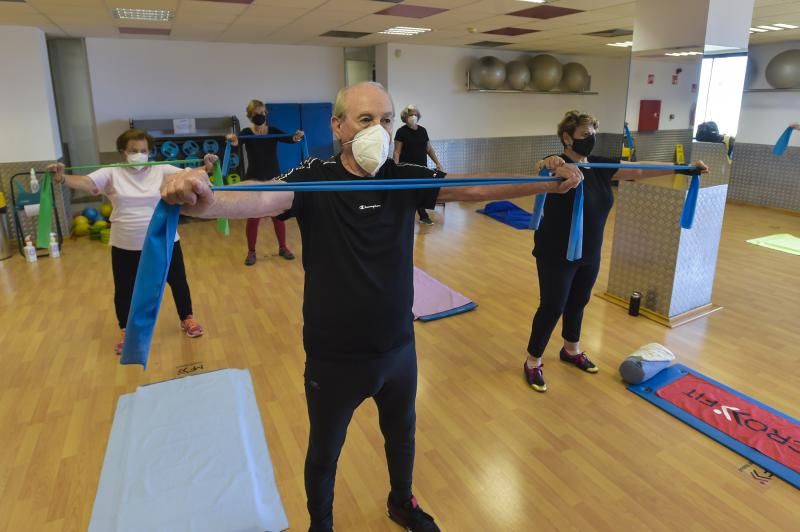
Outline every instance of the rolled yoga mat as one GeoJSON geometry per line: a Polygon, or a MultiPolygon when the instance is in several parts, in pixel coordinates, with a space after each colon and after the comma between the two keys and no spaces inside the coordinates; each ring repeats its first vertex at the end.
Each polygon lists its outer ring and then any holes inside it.
{"type": "Polygon", "coordinates": [[[429,275],[421,269],[414,267],[414,299],[412,312],[415,320],[424,321],[431,321],[470,311],[476,308],[478,305],[462,294],[453,290],[444,284],[429,275]]]}
{"type": "Polygon", "coordinates": [[[510,201],[495,201],[486,204],[482,209],[478,209],[476,212],[486,215],[500,222],[510,226],[516,229],[531,229],[531,214],[510,201]]]}
{"type": "Polygon", "coordinates": [[[622,378],[626,383],[633,384],[639,384],[653,377],[661,371],[671,365],[676,357],[671,351],[662,345],[657,343],[652,343],[642,346],[624,360],[620,366],[619,370],[622,378]]]}
{"type": "Polygon", "coordinates": [[[269,453],[250,375],[247,370],[227,369],[139,387],[135,393],[121,396],[118,401],[88,532],[124,532],[163,531],[176,532],[265,531],[276,532],[288,529],[288,523],[276,485],[269,453]]]}

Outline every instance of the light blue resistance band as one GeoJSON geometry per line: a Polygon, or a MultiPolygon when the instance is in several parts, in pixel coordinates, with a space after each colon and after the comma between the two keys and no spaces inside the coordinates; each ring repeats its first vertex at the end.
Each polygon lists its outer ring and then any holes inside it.
{"type": "Polygon", "coordinates": [[[792,134],[794,130],[792,127],[787,127],[776,143],[773,149],[773,154],[776,156],[782,156],[785,152],[787,148],[792,134]]]}
{"type": "MultiPolygon", "coordinates": [[[[121,360],[121,364],[140,364],[146,367],[153,333],[170,263],[179,212],[179,208],[159,202],[148,230],[143,251],[136,282],[121,360]]],[[[375,180],[333,181],[213,187],[213,190],[240,191],[341,191],[428,188],[442,188],[456,186],[509,184],[562,181],[553,177],[517,178],[509,177],[478,179],[472,178],[375,180]]],[[[583,207],[583,189],[581,184],[576,189],[567,259],[578,260],[582,253],[583,207]]],[[[625,165],[602,163],[580,164],[584,167],[603,167],[618,168],[623,166],[635,168],[697,171],[693,166],[625,165]]],[[[696,201],[697,193],[693,195],[691,186],[686,202],[696,201]]],[[[699,176],[693,176],[693,184],[699,188],[699,176]]],[[[691,217],[695,213],[692,206],[691,217]]]]}
{"type": "MultiPolygon", "coordinates": [[[[578,238],[582,238],[582,231],[576,233],[572,230],[577,226],[578,218],[582,227],[583,211],[583,182],[575,190],[575,196],[573,206],[573,216],[567,253],[567,259],[571,261],[578,260],[582,257],[582,243],[578,246],[578,238]]],[[[691,229],[693,224],[699,195],[700,181],[699,173],[692,173],[690,184],[684,204],[680,222],[681,227],[685,229],[691,229]]],[[[689,165],[659,165],[603,163],[580,163],[575,166],[586,168],[593,168],[661,170],[698,172],[697,167],[689,165]]],[[[538,229],[543,215],[543,211],[546,199],[546,193],[540,193],[535,198],[530,227],[533,231],[538,229]]],[[[541,169],[540,176],[549,175],[548,169],[541,169]]]]}
{"type": "MultiPolygon", "coordinates": [[[[146,367],[154,329],[169,270],[180,211],[180,206],[167,204],[161,200],[157,206],[147,232],[137,274],[121,359],[121,364],[139,364],[146,367]]],[[[561,178],[549,177],[506,177],[481,179],[471,178],[443,179],[439,178],[382,180],[330,181],[297,183],[227,186],[212,187],[212,190],[245,192],[250,191],[341,191],[428,188],[443,188],[457,186],[509,184],[544,182],[559,182],[561,178]]],[[[582,225],[574,229],[576,233],[582,232],[582,225]]]]}
{"type": "Polygon", "coordinates": [[[624,125],[624,132],[628,145],[630,151],[631,155],[630,161],[635,161],[635,148],[632,137],[629,127],[626,122],[624,125]]]}

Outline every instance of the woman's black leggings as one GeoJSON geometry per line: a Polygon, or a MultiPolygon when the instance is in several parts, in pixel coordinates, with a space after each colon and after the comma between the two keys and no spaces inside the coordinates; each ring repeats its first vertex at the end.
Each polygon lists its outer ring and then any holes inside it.
{"type": "MultiPolygon", "coordinates": [[[[116,314],[120,329],[126,328],[132,298],[136,275],[141,255],[141,250],[126,250],[112,246],[111,252],[112,258],[112,269],[115,290],[114,299],[116,314]]],[[[181,247],[179,240],[174,245],[167,281],[171,288],[178,315],[181,320],[192,314],[192,305],[190,292],[187,280],[181,247]]]]}
{"type": "Polygon", "coordinates": [[[562,329],[562,337],[569,342],[579,342],[584,309],[591,297],[591,293],[599,271],[599,260],[586,263],[575,263],[564,260],[549,260],[536,257],[540,294],[540,303],[532,322],[532,329],[527,351],[537,359],[542,356],[557,323],[563,314],[562,329]]]}

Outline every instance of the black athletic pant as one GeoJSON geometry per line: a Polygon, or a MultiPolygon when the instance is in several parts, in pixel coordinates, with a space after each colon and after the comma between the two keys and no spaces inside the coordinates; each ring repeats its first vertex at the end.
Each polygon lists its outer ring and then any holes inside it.
{"type": "Polygon", "coordinates": [[[397,500],[407,500],[411,495],[411,491],[415,446],[417,367],[415,344],[411,343],[381,358],[346,362],[306,358],[305,387],[310,426],[309,444],[305,464],[305,484],[312,531],[326,531],[332,529],[334,485],[337,463],[353,413],[365,399],[372,397],[378,407],[380,427],[385,441],[385,449],[392,493],[397,500]]]}
{"type": "Polygon", "coordinates": [[[421,207],[417,209],[417,212],[420,218],[420,220],[424,220],[429,218],[429,215],[426,209],[422,207],[421,207]]]}
{"type": "MultiPolygon", "coordinates": [[[[141,255],[141,250],[126,250],[112,246],[111,252],[112,258],[112,269],[115,290],[114,299],[116,314],[120,329],[125,328],[127,324],[138,266],[141,255]]],[[[187,280],[181,247],[179,242],[175,242],[167,280],[170,285],[179,317],[182,320],[193,313],[190,292],[187,280]]]]}
{"type": "Polygon", "coordinates": [[[529,340],[528,351],[534,357],[541,357],[549,341],[551,335],[559,319],[563,314],[562,329],[562,337],[568,342],[579,342],[584,309],[591,297],[591,293],[599,271],[599,259],[588,263],[575,263],[564,260],[550,260],[537,257],[536,261],[540,291],[540,304],[533,318],[531,335],[529,340]]]}

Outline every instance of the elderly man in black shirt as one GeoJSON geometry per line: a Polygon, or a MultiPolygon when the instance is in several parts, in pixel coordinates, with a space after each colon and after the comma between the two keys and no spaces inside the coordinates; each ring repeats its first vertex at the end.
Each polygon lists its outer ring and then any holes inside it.
{"type": "MultiPolygon", "coordinates": [[[[305,275],[304,307],[305,386],[310,426],[309,444],[305,466],[305,481],[312,532],[333,530],[333,496],[336,465],[352,415],[361,402],[372,397],[378,407],[380,428],[384,436],[391,488],[387,503],[389,516],[399,524],[415,532],[439,531],[433,519],[418,506],[411,490],[414,457],[417,369],[412,312],[414,215],[418,207],[433,208],[436,201],[482,201],[525,196],[542,192],[565,192],[580,183],[583,175],[573,166],[561,166],[555,174],[564,180],[560,182],[406,190],[325,192],[211,192],[205,172],[191,169],[169,177],[162,188],[162,196],[167,202],[183,204],[182,214],[206,218],[242,218],[287,215],[297,216],[302,238],[305,275]]],[[[331,123],[336,138],[342,143],[342,152],[328,160],[308,159],[303,165],[277,178],[276,182],[444,177],[444,173],[413,164],[398,164],[388,157],[389,137],[394,117],[394,104],[385,89],[377,83],[360,83],[341,90],[337,96],[331,123]]]]}

